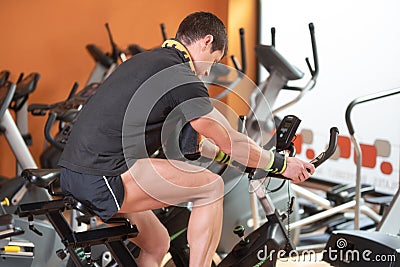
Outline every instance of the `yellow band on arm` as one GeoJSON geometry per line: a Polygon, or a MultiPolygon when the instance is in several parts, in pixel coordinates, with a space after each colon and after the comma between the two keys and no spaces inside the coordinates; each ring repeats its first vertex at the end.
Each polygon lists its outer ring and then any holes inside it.
{"type": "Polygon", "coordinates": [[[215,157],[214,160],[218,162],[219,162],[224,158],[225,154],[222,150],[219,150],[219,151],[215,157]]]}
{"type": "Polygon", "coordinates": [[[287,164],[285,155],[279,153],[279,152],[270,150],[270,161],[265,168],[266,171],[276,174],[281,174],[286,170],[287,164]]]}
{"type": "Polygon", "coordinates": [[[270,150],[269,149],[270,156],[270,160],[266,167],[265,168],[266,171],[270,171],[272,166],[274,162],[274,153],[270,150]]]}
{"type": "Polygon", "coordinates": [[[227,154],[221,150],[220,150],[215,157],[214,160],[215,161],[219,163],[228,164],[231,162],[231,157],[227,154]]]}
{"type": "Polygon", "coordinates": [[[281,174],[286,170],[287,166],[287,162],[286,157],[283,164],[283,166],[280,172],[277,173],[280,174],[281,174]]]}

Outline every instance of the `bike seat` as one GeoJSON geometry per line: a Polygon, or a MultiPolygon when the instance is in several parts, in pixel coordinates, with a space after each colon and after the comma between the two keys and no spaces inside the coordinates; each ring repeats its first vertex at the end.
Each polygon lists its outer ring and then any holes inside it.
{"type": "Polygon", "coordinates": [[[64,198],[64,202],[69,208],[70,209],[75,209],[81,212],[86,215],[92,216],[96,216],[95,212],[88,206],[76,199],[72,196],[65,196],[64,198]]]}
{"type": "Polygon", "coordinates": [[[55,181],[57,180],[57,179],[60,175],[60,169],[25,169],[21,174],[21,176],[32,184],[38,187],[47,188],[55,181]]]}

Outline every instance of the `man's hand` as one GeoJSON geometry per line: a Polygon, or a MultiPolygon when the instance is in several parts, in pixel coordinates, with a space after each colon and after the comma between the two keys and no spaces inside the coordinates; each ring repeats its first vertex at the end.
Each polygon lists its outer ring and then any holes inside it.
{"type": "Polygon", "coordinates": [[[314,165],[310,163],[306,162],[294,157],[287,157],[287,165],[286,170],[281,174],[284,176],[291,179],[294,183],[298,183],[302,182],[306,180],[314,173],[315,169],[314,165]]]}

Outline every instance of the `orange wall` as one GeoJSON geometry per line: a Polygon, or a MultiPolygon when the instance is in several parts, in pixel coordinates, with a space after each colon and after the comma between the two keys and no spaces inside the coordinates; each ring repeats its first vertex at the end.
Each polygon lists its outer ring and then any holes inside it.
{"type": "MultiPolygon", "coordinates": [[[[236,21],[235,25],[246,19],[242,15],[240,19],[230,16],[230,6],[239,4],[239,0],[204,0],[200,1],[188,0],[184,1],[172,0],[166,1],[158,0],[134,1],[122,0],[118,1],[94,0],[81,1],[61,0],[57,1],[43,0],[29,1],[15,0],[2,3],[0,11],[0,22],[2,34],[0,45],[0,70],[8,69],[11,73],[10,81],[15,81],[20,73],[39,72],[41,76],[36,91],[32,94],[29,103],[51,103],[65,99],[74,82],[79,82],[82,86],[86,82],[94,63],[84,47],[90,43],[96,44],[104,51],[111,51],[104,23],[109,22],[116,43],[122,48],[126,48],[128,44],[139,44],[145,48],[152,48],[161,44],[162,38],[159,23],[165,24],[168,37],[173,37],[180,21],[189,13],[200,10],[213,12],[227,24],[236,21]]],[[[37,162],[44,146],[43,129],[46,117],[34,117],[29,115],[29,123],[34,145],[30,149],[37,162]]],[[[0,175],[11,177],[15,174],[15,160],[4,138],[0,138],[0,175]]],[[[228,54],[238,54],[233,45],[228,54]]],[[[249,18],[255,18],[254,14],[249,14],[249,18]]]]}
{"type": "MultiPolygon", "coordinates": [[[[245,32],[245,41],[247,69],[245,78],[240,82],[235,90],[237,94],[230,93],[227,98],[227,104],[234,110],[237,115],[247,115],[248,111],[248,106],[243,100],[247,101],[255,85],[252,81],[256,81],[256,63],[255,46],[257,42],[258,28],[258,1],[254,0],[249,0],[245,1],[239,0],[230,0],[228,10],[228,22],[227,27],[229,39],[229,47],[230,51],[235,51],[232,53],[238,56],[240,52],[239,31],[240,28],[244,28],[245,32]]],[[[227,112],[228,119],[233,123],[236,123],[238,117],[234,116],[230,116],[227,112]]]]}

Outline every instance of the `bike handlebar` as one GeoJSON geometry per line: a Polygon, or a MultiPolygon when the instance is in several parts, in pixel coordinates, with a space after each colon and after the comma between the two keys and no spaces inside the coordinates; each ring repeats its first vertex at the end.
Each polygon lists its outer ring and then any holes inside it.
{"type": "MultiPolygon", "coordinates": [[[[316,169],[318,167],[333,155],[336,149],[337,145],[337,141],[339,132],[337,127],[332,127],[330,130],[330,137],[329,144],[327,149],[312,160],[310,161],[316,169]]],[[[249,173],[249,178],[254,180],[263,178],[267,177],[271,177],[289,180],[292,180],[280,174],[273,174],[263,169],[256,168],[250,168],[236,162],[235,161],[232,165],[237,167],[243,171],[249,173]]]]}
{"type": "Polygon", "coordinates": [[[319,65],[317,48],[315,36],[315,30],[314,25],[313,23],[309,23],[309,28],[311,41],[313,58],[314,68],[311,66],[310,61],[308,57],[305,58],[306,63],[311,75],[311,79],[310,80],[305,87],[285,86],[282,88],[288,90],[301,91],[306,90],[304,89],[310,90],[315,86],[317,77],[318,77],[319,71],[319,65]],[[306,88],[310,85],[312,85],[308,88],[306,88]]]}
{"type": "Polygon", "coordinates": [[[105,67],[106,68],[110,68],[111,66],[114,62],[112,58],[104,53],[103,52],[100,48],[93,44],[88,44],[86,47],[87,50],[91,56],[95,61],[95,62],[99,63],[105,67]]]}

